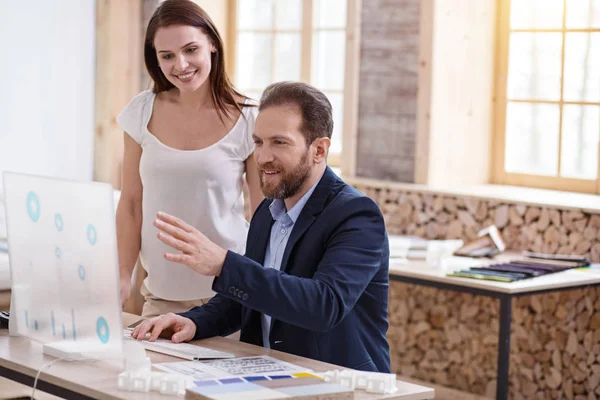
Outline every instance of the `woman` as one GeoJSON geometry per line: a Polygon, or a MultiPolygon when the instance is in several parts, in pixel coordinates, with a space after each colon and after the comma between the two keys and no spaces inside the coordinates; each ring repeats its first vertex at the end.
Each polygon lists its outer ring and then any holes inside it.
{"type": "Polygon", "coordinates": [[[165,260],[163,256],[168,248],[157,239],[157,231],[152,224],[158,211],[171,213],[190,223],[219,245],[239,253],[244,252],[248,224],[244,217],[243,180],[244,172],[248,183],[251,211],[262,200],[257,169],[252,156],[253,144],[252,136],[257,109],[233,88],[225,72],[222,41],[209,16],[191,0],[166,0],[157,8],[150,21],[146,33],[144,49],[145,64],[153,83],[153,89],[138,94],[116,119],[125,132],[121,198],[117,210],[117,228],[122,304],[129,298],[131,291],[131,277],[138,255],[148,275],[141,288],[145,301],[141,316],[150,317],[169,312],[182,312],[202,303],[212,295],[212,280],[195,273],[188,268],[165,260]]]}

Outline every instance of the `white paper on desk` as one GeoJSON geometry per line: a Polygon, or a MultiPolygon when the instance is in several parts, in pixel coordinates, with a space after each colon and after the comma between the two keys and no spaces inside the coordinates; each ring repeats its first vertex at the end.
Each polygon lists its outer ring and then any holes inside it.
{"type": "Polygon", "coordinates": [[[192,376],[196,379],[208,379],[273,374],[284,375],[305,372],[312,372],[312,370],[289,363],[267,356],[253,356],[228,359],[186,362],[166,363],[153,364],[154,367],[167,372],[172,372],[192,376]]]}

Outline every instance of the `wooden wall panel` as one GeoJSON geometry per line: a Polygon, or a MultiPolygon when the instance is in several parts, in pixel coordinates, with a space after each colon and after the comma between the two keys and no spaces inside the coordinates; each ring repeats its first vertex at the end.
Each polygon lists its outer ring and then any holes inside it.
{"type": "Polygon", "coordinates": [[[141,85],[140,73],[142,66],[142,0],[97,0],[96,31],[96,84],[95,107],[96,120],[95,125],[95,151],[94,180],[111,183],[116,189],[120,188],[123,145],[123,132],[116,122],[116,117],[127,103],[140,91],[141,85]]]}
{"type": "Polygon", "coordinates": [[[420,0],[371,0],[363,2],[359,83],[359,103],[356,176],[406,182],[414,182],[414,168],[419,50],[419,26],[420,0]]]}
{"type": "Polygon", "coordinates": [[[480,184],[489,183],[491,166],[492,108],[494,80],[496,0],[457,0],[455,1],[435,1],[433,38],[431,87],[430,122],[428,157],[428,175],[426,183],[430,185],[441,185],[480,184]]]}

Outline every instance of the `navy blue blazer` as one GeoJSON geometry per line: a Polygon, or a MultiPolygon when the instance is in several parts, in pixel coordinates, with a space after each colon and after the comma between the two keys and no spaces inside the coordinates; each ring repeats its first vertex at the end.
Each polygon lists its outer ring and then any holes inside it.
{"type": "Polygon", "coordinates": [[[261,312],[271,316],[270,347],[277,350],[354,369],[369,371],[390,372],[389,346],[386,337],[388,327],[389,247],[383,217],[378,207],[372,200],[342,181],[328,167],[302,211],[293,228],[282,259],[281,270],[262,267],[273,221],[269,208],[270,200],[264,200],[256,210],[250,225],[245,257],[228,251],[220,276],[214,279],[212,289],[218,294],[206,304],[181,314],[193,320],[197,328],[194,340],[233,333],[241,328],[241,341],[262,346],[261,312]]]}

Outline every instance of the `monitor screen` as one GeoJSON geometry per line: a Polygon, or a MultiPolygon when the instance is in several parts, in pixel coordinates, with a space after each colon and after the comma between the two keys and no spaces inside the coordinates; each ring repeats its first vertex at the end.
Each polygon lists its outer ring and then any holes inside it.
{"type": "Polygon", "coordinates": [[[112,186],[108,184],[93,182],[80,182],[4,171],[3,178],[12,291],[11,318],[11,332],[44,343],[59,342],[90,358],[122,360],[123,336],[119,282],[115,218],[112,186]]]}

